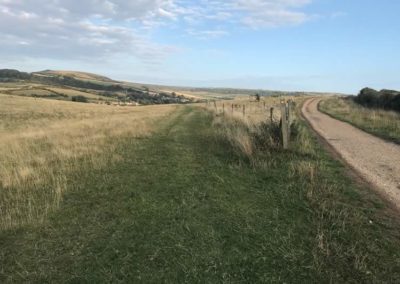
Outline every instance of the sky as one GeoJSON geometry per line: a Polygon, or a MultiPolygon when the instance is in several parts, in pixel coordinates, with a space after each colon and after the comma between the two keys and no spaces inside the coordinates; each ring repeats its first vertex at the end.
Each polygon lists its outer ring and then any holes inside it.
{"type": "Polygon", "coordinates": [[[274,90],[338,92],[356,94],[362,87],[400,89],[400,22],[399,17],[400,1],[392,0],[163,0],[0,0],[0,68],[11,68],[30,72],[48,69],[86,71],[108,76],[114,79],[136,82],[182,86],[248,88],[258,88],[274,90]]]}

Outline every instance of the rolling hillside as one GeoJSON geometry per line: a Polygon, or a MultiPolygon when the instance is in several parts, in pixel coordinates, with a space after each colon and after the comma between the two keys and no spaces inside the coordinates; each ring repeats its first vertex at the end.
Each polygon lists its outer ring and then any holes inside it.
{"type": "Polygon", "coordinates": [[[91,73],[76,71],[68,71],[48,70],[43,70],[45,71],[36,72],[32,73],[36,75],[51,76],[66,76],[74,78],[80,80],[95,81],[111,83],[119,83],[107,77],[91,73]]]}
{"type": "Polygon", "coordinates": [[[120,82],[112,80],[103,76],[83,72],[65,71],[46,71],[30,73],[22,72],[16,70],[4,69],[0,71],[0,89],[2,93],[11,95],[26,96],[40,98],[86,102],[109,103],[113,101],[123,105],[175,104],[195,102],[195,99],[179,95],[173,92],[169,92],[154,90],[144,86],[137,87],[120,82]]]}

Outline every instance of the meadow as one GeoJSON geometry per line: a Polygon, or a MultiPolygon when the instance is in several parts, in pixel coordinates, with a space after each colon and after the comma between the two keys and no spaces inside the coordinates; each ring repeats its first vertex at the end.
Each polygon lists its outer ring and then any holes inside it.
{"type": "Polygon", "coordinates": [[[118,101],[113,97],[105,97],[98,94],[92,90],[80,90],[72,88],[62,87],[56,87],[48,85],[33,84],[31,85],[21,85],[14,83],[12,84],[1,84],[0,91],[4,94],[12,95],[16,96],[33,97],[53,99],[69,101],[74,97],[79,96],[85,97],[88,102],[98,103],[107,101],[112,102],[118,101]]]}
{"type": "Polygon", "coordinates": [[[0,205],[15,222],[3,221],[0,231],[0,282],[81,282],[102,283],[106,282],[183,283],[326,283],[395,283],[400,281],[400,224],[395,212],[375,193],[364,184],[354,182],[343,165],[330,157],[299,115],[299,108],[306,97],[297,97],[290,150],[282,150],[279,139],[279,110],[271,123],[269,109],[279,104],[280,98],[265,98],[259,103],[243,98],[213,103],[182,106],[150,106],[130,108],[73,103],[5,96],[0,96],[2,121],[1,136],[8,149],[0,152],[0,158],[8,163],[1,172],[8,182],[1,186],[0,205]],[[244,116],[241,108],[229,108],[232,104],[246,106],[244,116]],[[21,218],[20,212],[42,212],[21,218]],[[24,180],[24,166],[31,177],[24,180]]]}
{"type": "Polygon", "coordinates": [[[376,109],[364,107],[356,103],[351,98],[334,97],[322,101],[319,107],[321,111],[335,118],[349,123],[369,133],[390,141],[400,144],[400,113],[381,109],[376,109]]]}
{"type": "Polygon", "coordinates": [[[125,108],[95,105],[77,104],[66,102],[4,95],[0,95],[0,139],[1,143],[0,156],[2,162],[0,166],[0,185],[1,191],[0,228],[5,229],[43,221],[49,212],[58,206],[67,183],[66,177],[67,173],[80,167],[83,162],[89,168],[97,168],[105,166],[110,162],[123,158],[113,154],[113,150],[123,137],[144,137],[151,134],[155,126],[155,121],[164,117],[173,111],[175,107],[164,106],[143,108],[125,108]]]}

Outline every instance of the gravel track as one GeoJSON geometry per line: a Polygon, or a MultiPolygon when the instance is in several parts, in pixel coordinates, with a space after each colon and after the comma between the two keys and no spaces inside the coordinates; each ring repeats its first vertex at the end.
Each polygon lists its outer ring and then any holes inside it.
{"type": "Polygon", "coordinates": [[[302,110],[303,115],[309,122],[315,131],[330,144],[339,155],[367,181],[372,184],[398,208],[400,209],[400,146],[383,140],[375,136],[369,134],[347,123],[334,119],[318,110],[318,103],[323,99],[310,99],[304,103],[302,110]]]}

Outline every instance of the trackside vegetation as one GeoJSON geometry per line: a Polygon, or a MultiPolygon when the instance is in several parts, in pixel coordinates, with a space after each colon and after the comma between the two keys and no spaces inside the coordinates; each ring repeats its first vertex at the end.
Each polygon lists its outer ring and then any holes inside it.
{"type": "Polygon", "coordinates": [[[321,111],[335,118],[349,123],[369,133],[390,141],[400,144],[400,113],[393,111],[376,108],[365,107],[355,102],[353,98],[349,97],[334,97],[321,101],[319,108],[321,111]]]}
{"type": "Polygon", "coordinates": [[[111,153],[103,153],[105,167],[90,168],[90,161],[83,156],[72,171],[65,175],[66,183],[58,209],[50,212],[42,222],[0,230],[0,282],[70,282],[217,283],[319,283],[323,282],[344,283],[395,283],[400,281],[400,225],[393,213],[377,195],[364,186],[355,184],[346,175],[342,165],[328,156],[301,120],[295,123],[291,149],[283,152],[278,145],[272,126],[251,124],[238,118],[223,116],[197,106],[180,106],[168,118],[158,119],[158,130],[147,136],[120,135],[111,153]]]}

